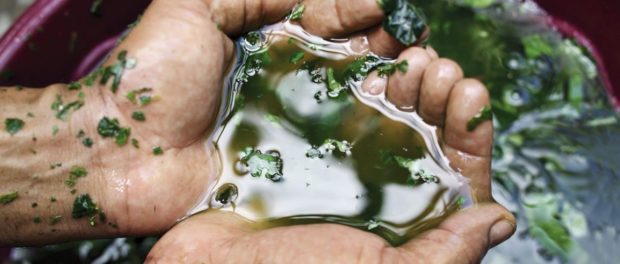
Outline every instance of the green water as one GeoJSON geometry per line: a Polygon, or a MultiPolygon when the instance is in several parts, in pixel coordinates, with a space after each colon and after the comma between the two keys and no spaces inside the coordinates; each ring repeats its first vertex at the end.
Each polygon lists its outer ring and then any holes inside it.
{"type": "MultiPolygon", "coordinates": [[[[620,128],[617,115],[608,101],[605,89],[599,78],[595,64],[585,49],[573,40],[564,39],[547,25],[541,23],[535,6],[517,1],[469,0],[461,2],[449,1],[416,0],[429,19],[432,32],[429,42],[441,55],[459,61],[467,75],[482,79],[490,89],[495,113],[496,143],[494,154],[494,194],[498,200],[516,214],[519,224],[517,234],[505,243],[492,250],[484,261],[489,263],[615,263],[620,256],[617,246],[620,242],[617,232],[620,227],[618,204],[620,194],[616,191],[620,183],[620,128]]],[[[142,259],[153,241],[140,239],[89,241],[38,249],[19,249],[34,256],[19,258],[29,260],[33,263],[46,263],[46,259],[55,258],[87,263],[99,258],[105,249],[121,252],[119,244],[128,246],[129,250],[119,256],[118,261],[142,259]],[[82,247],[86,250],[81,259],[78,249],[82,247]]]]}

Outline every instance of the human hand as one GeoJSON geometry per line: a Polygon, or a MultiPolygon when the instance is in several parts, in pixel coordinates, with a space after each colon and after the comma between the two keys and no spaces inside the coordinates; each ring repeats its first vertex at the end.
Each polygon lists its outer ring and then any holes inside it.
{"type": "MultiPolygon", "coordinates": [[[[489,96],[486,89],[479,81],[463,78],[463,72],[457,64],[447,59],[439,59],[433,51],[415,47],[406,49],[397,43],[377,26],[381,19],[381,14],[372,1],[308,1],[304,2],[307,9],[301,23],[307,30],[324,37],[342,36],[364,29],[369,29],[369,49],[382,55],[400,54],[398,60],[409,60],[409,69],[406,74],[397,73],[386,80],[373,73],[363,84],[363,90],[375,94],[386,92],[389,100],[402,109],[415,110],[429,123],[438,126],[444,143],[443,148],[452,165],[470,179],[473,193],[477,205],[452,215],[438,227],[419,236],[398,248],[389,246],[384,240],[376,235],[344,226],[331,224],[320,224],[262,229],[232,213],[209,211],[193,217],[181,223],[166,234],[151,251],[148,262],[229,263],[391,263],[395,262],[414,263],[478,263],[489,248],[507,239],[514,231],[514,218],[502,207],[493,203],[490,191],[490,168],[493,131],[491,122],[484,122],[472,132],[467,130],[467,122],[485,106],[489,105],[489,96]],[[336,8],[326,8],[336,2],[336,8]],[[335,26],[338,22],[346,26],[335,26]]],[[[227,17],[224,21],[235,20],[227,17]]],[[[251,18],[247,21],[257,21],[251,18]]]]}

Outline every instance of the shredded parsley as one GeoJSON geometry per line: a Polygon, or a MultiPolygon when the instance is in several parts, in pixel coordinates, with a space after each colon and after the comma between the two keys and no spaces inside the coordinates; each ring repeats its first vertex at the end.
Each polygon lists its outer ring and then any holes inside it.
{"type": "Polygon", "coordinates": [[[126,96],[125,96],[132,104],[141,106],[145,106],[149,104],[152,100],[152,97],[147,94],[153,90],[150,88],[142,88],[140,89],[134,90],[127,92],[126,96]]]}
{"type": "Polygon", "coordinates": [[[52,128],[52,135],[55,136],[57,135],[59,131],[59,127],[57,125],[53,125],[52,128]]]}
{"type": "Polygon", "coordinates": [[[82,84],[78,82],[72,82],[67,85],[67,88],[70,90],[78,90],[82,88],[82,84]]]}
{"type": "Polygon", "coordinates": [[[323,145],[319,146],[313,146],[308,150],[306,152],[306,157],[311,158],[323,158],[325,153],[333,153],[337,151],[343,154],[350,155],[353,145],[346,140],[340,141],[333,139],[328,139],[324,141],[323,145]]]}
{"type": "Polygon", "coordinates": [[[112,119],[105,117],[100,120],[97,130],[100,135],[104,138],[111,138],[111,137],[115,138],[115,141],[118,146],[124,146],[128,141],[131,134],[131,128],[121,127],[117,118],[112,119]]]}
{"type": "Polygon", "coordinates": [[[290,57],[289,62],[292,64],[296,64],[300,62],[305,56],[305,53],[301,51],[297,52],[296,52],[290,57]]]}
{"type": "Polygon", "coordinates": [[[242,164],[248,168],[250,173],[252,177],[264,177],[274,182],[280,181],[283,176],[282,172],[283,164],[282,160],[278,154],[272,153],[268,153],[264,154],[259,150],[248,147],[241,155],[241,160],[242,164]]]}
{"type": "Polygon", "coordinates": [[[426,20],[424,15],[421,10],[415,7],[410,0],[380,0],[379,3],[386,14],[383,23],[383,29],[405,46],[410,46],[414,44],[419,40],[426,28],[426,20]]]}
{"type": "Polygon", "coordinates": [[[51,217],[50,216],[49,221],[50,225],[54,225],[58,224],[62,219],[64,217],[60,215],[56,215],[51,217]]]}
{"type": "Polygon", "coordinates": [[[16,199],[18,198],[18,194],[17,190],[12,192],[1,195],[0,196],[0,204],[5,205],[6,205],[12,202],[16,199]]]}
{"type": "Polygon", "coordinates": [[[288,18],[291,20],[298,20],[302,18],[305,11],[305,5],[303,4],[299,4],[295,6],[295,7],[291,12],[288,18]]]}
{"type": "Polygon", "coordinates": [[[111,91],[115,94],[120,86],[120,85],[125,69],[132,69],[136,67],[137,61],[134,59],[127,59],[127,50],[122,50],[124,51],[119,52],[117,56],[117,61],[112,65],[106,67],[102,69],[101,74],[100,84],[107,85],[108,81],[112,78],[112,82],[111,91]]]}
{"type": "Polygon", "coordinates": [[[65,180],[65,185],[66,185],[71,188],[75,187],[76,183],[77,185],[77,180],[80,178],[86,177],[88,174],[87,170],[83,167],[80,167],[76,166],[71,169],[69,176],[69,178],[65,180]]]}
{"type": "Polygon", "coordinates": [[[493,114],[492,110],[490,106],[486,106],[482,108],[478,114],[468,121],[467,126],[467,130],[470,132],[474,131],[479,125],[488,120],[492,120],[493,116],[493,114]]]}
{"type": "Polygon", "coordinates": [[[390,76],[394,74],[397,70],[404,74],[408,71],[408,63],[407,59],[397,63],[390,63],[382,65],[377,68],[379,76],[382,77],[390,76]]]}
{"type": "MultiPolygon", "coordinates": [[[[102,212],[97,205],[92,199],[89,194],[81,194],[75,198],[73,205],[72,214],[72,218],[77,219],[87,217],[91,217],[91,220],[94,219],[93,217],[102,212]]],[[[90,225],[93,225],[92,221],[90,225]]]]}
{"type": "Polygon", "coordinates": [[[137,121],[145,121],[146,119],[145,114],[141,111],[136,111],[132,113],[132,119],[136,120],[137,121]]]}
{"type": "Polygon", "coordinates": [[[163,151],[161,147],[156,147],[154,148],[153,149],[153,154],[157,156],[162,155],[163,155],[164,152],[163,151]]]}
{"type": "Polygon", "coordinates": [[[5,119],[5,129],[10,135],[14,135],[16,134],[24,128],[25,122],[20,119],[16,118],[9,118],[5,119]]]}
{"type": "Polygon", "coordinates": [[[82,143],[85,147],[90,148],[92,147],[94,143],[92,139],[88,137],[82,140],[82,143]]]}
{"type": "Polygon", "coordinates": [[[137,149],[141,148],[140,147],[139,142],[137,139],[133,138],[132,137],[131,142],[132,146],[137,149]]]}
{"type": "Polygon", "coordinates": [[[327,80],[328,96],[334,98],[339,96],[341,92],[346,90],[346,87],[337,81],[334,75],[334,71],[333,68],[327,68],[326,72],[327,78],[327,80]]]}

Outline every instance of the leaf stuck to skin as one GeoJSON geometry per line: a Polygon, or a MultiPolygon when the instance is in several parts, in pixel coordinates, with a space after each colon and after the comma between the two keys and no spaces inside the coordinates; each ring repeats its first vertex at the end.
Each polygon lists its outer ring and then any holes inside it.
{"type": "Polygon", "coordinates": [[[18,198],[18,196],[19,196],[17,191],[13,191],[2,195],[0,195],[0,204],[5,205],[6,205],[12,202],[18,198]]]}
{"type": "Polygon", "coordinates": [[[305,5],[303,4],[299,4],[295,6],[295,7],[291,12],[288,18],[291,20],[299,20],[303,17],[305,10],[305,5]]]}
{"type": "Polygon", "coordinates": [[[9,118],[5,119],[5,131],[9,133],[12,136],[16,134],[24,128],[25,123],[23,120],[16,118],[9,118]]]}
{"type": "Polygon", "coordinates": [[[486,106],[482,108],[478,114],[468,121],[467,126],[467,130],[470,132],[474,131],[479,125],[486,121],[494,119],[493,118],[493,114],[492,110],[490,106],[486,106]]]}

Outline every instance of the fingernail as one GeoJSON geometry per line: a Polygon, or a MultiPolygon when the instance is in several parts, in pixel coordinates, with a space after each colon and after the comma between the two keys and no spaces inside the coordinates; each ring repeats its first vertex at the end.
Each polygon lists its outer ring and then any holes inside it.
{"type": "Polygon", "coordinates": [[[515,225],[511,222],[507,220],[501,220],[494,224],[491,229],[489,233],[489,235],[490,245],[493,247],[503,242],[509,238],[513,233],[515,229],[515,225]]]}

